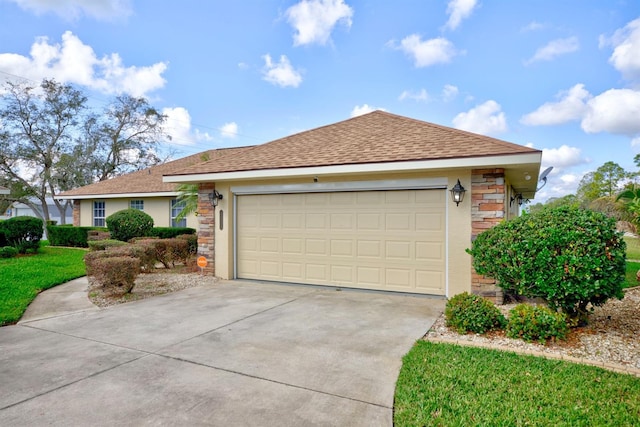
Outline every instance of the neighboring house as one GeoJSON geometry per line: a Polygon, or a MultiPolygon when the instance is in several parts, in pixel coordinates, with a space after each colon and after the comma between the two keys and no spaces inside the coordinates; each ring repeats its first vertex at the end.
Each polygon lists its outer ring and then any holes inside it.
{"type": "Polygon", "coordinates": [[[154,221],[154,225],[160,227],[187,227],[198,228],[198,222],[194,213],[181,220],[175,219],[182,209],[182,204],[178,202],[177,184],[163,182],[163,175],[200,163],[206,160],[214,160],[247,149],[247,147],[210,150],[152,167],[61,193],[57,197],[61,199],[70,199],[74,200],[72,223],[77,226],[106,226],[105,221],[107,217],[118,211],[130,208],[139,209],[150,215],[154,221]]]}
{"type": "Polygon", "coordinates": [[[10,194],[10,190],[7,188],[0,186],[0,195],[6,195],[10,194]]]}
{"type": "Polygon", "coordinates": [[[466,290],[498,299],[502,296],[490,280],[473,273],[470,256],[465,252],[476,235],[506,218],[518,215],[519,201],[533,197],[536,191],[542,151],[483,136],[379,111],[371,113],[283,138],[180,170],[165,172],[165,183],[199,183],[199,255],[208,258],[206,272],[227,279],[249,279],[451,296],[466,290]],[[459,181],[465,190],[464,199],[458,204],[453,201],[451,191],[459,181]]]}
{"type": "MultiPolygon", "coordinates": [[[[38,211],[37,213],[29,206],[23,203],[17,202],[13,202],[5,214],[8,218],[20,216],[31,216],[41,218],[43,217],[43,211],[41,202],[37,199],[33,199],[32,202],[38,211]]],[[[50,221],[56,221],[57,225],[62,224],[62,215],[52,198],[46,198],[50,221]]],[[[71,224],[73,220],[72,211],[68,208],[65,217],[66,224],[71,224]]]]}

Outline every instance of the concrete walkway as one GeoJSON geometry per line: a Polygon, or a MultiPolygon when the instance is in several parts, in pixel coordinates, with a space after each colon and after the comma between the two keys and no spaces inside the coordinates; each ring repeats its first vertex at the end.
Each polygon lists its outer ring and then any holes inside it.
{"type": "Polygon", "coordinates": [[[443,310],[445,300],[403,295],[238,281],[227,281],[104,309],[87,306],[81,279],[57,291],[40,295],[32,312],[17,325],[0,328],[0,425],[23,426],[54,425],[151,425],[290,426],[311,425],[388,426],[392,425],[393,395],[402,357],[428,329],[443,310]]]}
{"type": "Polygon", "coordinates": [[[68,314],[86,310],[93,311],[100,310],[88,298],[87,292],[89,284],[86,276],[85,276],[47,290],[40,293],[28,307],[18,324],[25,322],[68,314]]]}

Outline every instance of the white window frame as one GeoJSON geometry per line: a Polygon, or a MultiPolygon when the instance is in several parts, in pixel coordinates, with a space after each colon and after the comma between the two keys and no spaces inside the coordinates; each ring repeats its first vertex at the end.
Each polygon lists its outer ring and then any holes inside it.
{"type": "Polygon", "coordinates": [[[176,222],[176,217],[184,208],[184,201],[178,201],[178,199],[171,199],[170,208],[170,213],[171,227],[186,227],[186,218],[183,218],[180,222],[176,222]],[[182,205],[181,208],[177,205],[182,205]]]}
{"type": "Polygon", "coordinates": [[[144,199],[132,199],[131,201],[130,199],[129,207],[132,209],[141,210],[139,211],[144,211],[144,199]],[[135,206],[135,205],[139,205],[140,206],[135,206]]]}
{"type": "Polygon", "coordinates": [[[106,227],[106,202],[103,200],[94,200],[92,208],[92,223],[94,227],[106,227]],[[101,216],[97,215],[97,213],[101,213],[101,216]],[[97,206],[101,203],[101,207],[97,206]]]}

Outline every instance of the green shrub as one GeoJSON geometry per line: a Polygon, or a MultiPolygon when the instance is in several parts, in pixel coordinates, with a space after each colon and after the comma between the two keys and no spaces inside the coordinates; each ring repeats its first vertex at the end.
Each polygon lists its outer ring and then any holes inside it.
{"type": "Polygon", "coordinates": [[[30,250],[35,252],[39,249],[40,243],[43,233],[43,221],[39,218],[28,216],[19,216],[10,218],[8,220],[0,222],[0,227],[6,236],[7,245],[17,248],[19,253],[23,254],[30,250]]]}
{"type": "Polygon", "coordinates": [[[527,304],[519,304],[509,312],[509,317],[506,329],[506,335],[511,338],[520,338],[527,342],[538,341],[544,344],[547,339],[565,339],[567,335],[568,331],[567,319],[565,314],[556,312],[544,306],[535,306],[527,304]]]}
{"type": "Polygon", "coordinates": [[[91,272],[93,279],[103,287],[110,288],[113,293],[124,294],[129,293],[134,286],[136,278],[140,272],[140,260],[136,258],[125,256],[115,256],[111,257],[94,257],[84,258],[87,263],[87,273],[91,272]]]}
{"type": "Polygon", "coordinates": [[[196,230],[192,228],[184,227],[153,227],[153,228],[149,236],[151,237],[166,238],[173,238],[177,237],[181,235],[188,235],[195,234],[196,230]]]}
{"type": "Polygon", "coordinates": [[[625,244],[621,234],[615,230],[615,220],[597,212],[564,206],[559,208],[546,209],[503,222],[477,236],[471,249],[466,251],[473,256],[473,266],[478,273],[497,279],[498,285],[508,293],[534,298],[544,298],[552,309],[561,308],[576,324],[586,322],[588,313],[587,309],[588,303],[599,307],[612,297],[623,298],[622,286],[625,280],[625,244]]]}
{"type": "Polygon", "coordinates": [[[111,234],[111,238],[127,242],[132,238],[151,235],[153,227],[153,221],[152,217],[142,211],[135,209],[126,209],[117,212],[106,218],[107,227],[111,234]]]}
{"type": "Polygon", "coordinates": [[[174,238],[172,239],[135,239],[136,244],[141,245],[147,245],[152,248],[155,254],[154,259],[162,264],[165,268],[169,269],[175,266],[176,260],[186,264],[191,254],[189,250],[189,242],[183,238],[174,238]]]}
{"type": "MultiPolygon", "coordinates": [[[[0,247],[4,247],[8,245],[7,244],[6,234],[4,230],[0,229],[0,247]]],[[[2,222],[1,220],[0,222],[2,222]]]]}
{"type": "Polygon", "coordinates": [[[445,315],[446,325],[454,329],[459,333],[465,334],[471,332],[481,334],[491,330],[501,329],[505,326],[506,322],[505,318],[496,306],[489,301],[481,297],[464,292],[453,297],[447,301],[445,309],[445,315]]]}
{"type": "Polygon", "coordinates": [[[109,248],[127,245],[127,243],[119,240],[108,239],[106,240],[99,240],[91,241],[87,242],[90,250],[93,251],[103,251],[109,248]]]}
{"type": "Polygon", "coordinates": [[[54,225],[47,225],[47,234],[49,242],[51,246],[78,247],[87,247],[88,236],[90,232],[96,229],[93,227],[76,227],[72,225],[62,225],[58,226],[54,225]]]}
{"type": "Polygon", "coordinates": [[[0,247],[0,258],[12,258],[18,255],[18,249],[15,248],[11,246],[3,246],[5,247],[0,247]]]}

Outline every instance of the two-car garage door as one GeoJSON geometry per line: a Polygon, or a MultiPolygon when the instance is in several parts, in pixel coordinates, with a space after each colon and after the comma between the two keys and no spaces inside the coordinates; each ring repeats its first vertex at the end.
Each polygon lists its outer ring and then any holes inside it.
{"type": "Polygon", "coordinates": [[[343,192],[239,195],[237,199],[237,278],[324,285],[443,295],[445,291],[445,231],[445,190],[426,190],[365,191],[343,192]]]}

